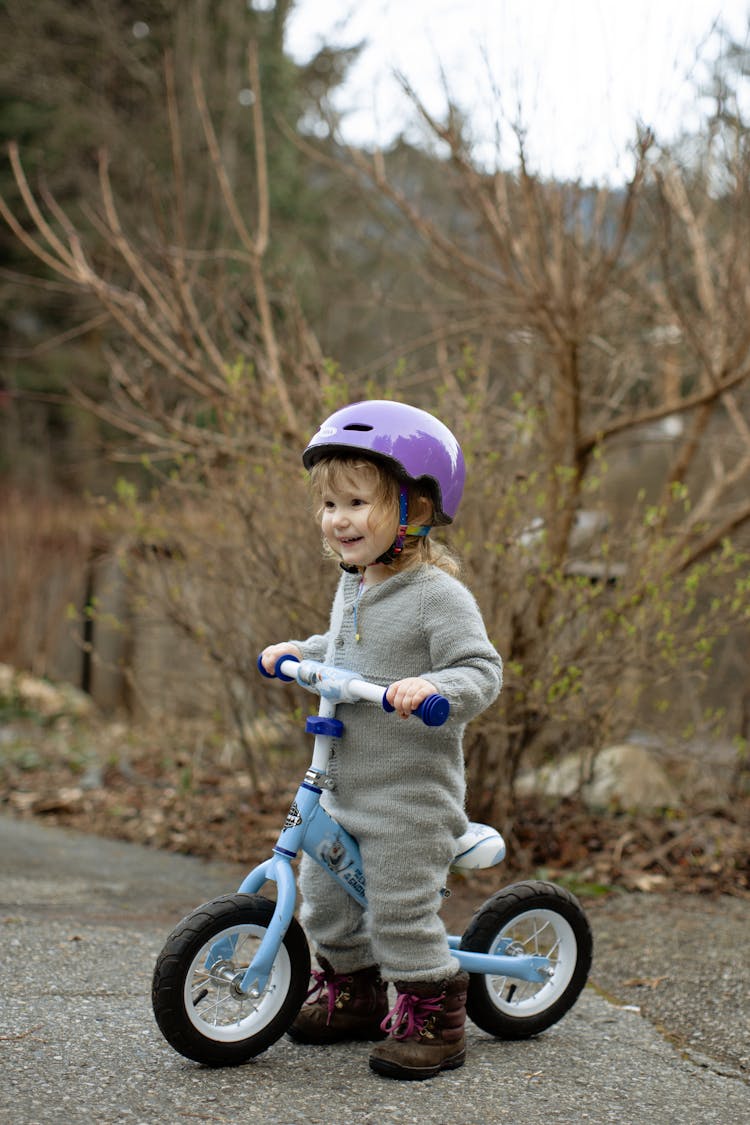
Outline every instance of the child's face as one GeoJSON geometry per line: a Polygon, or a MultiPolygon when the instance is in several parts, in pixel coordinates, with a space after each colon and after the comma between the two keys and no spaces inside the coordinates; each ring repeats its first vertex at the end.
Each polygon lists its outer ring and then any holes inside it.
{"type": "Polygon", "coordinates": [[[339,474],[335,484],[330,481],[321,496],[321,521],[323,534],[330,547],[346,565],[364,567],[373,564],[393,543],[398,527],[398,513],[384,508],[376,471],[352,468],[344,474],[339,474]]]}

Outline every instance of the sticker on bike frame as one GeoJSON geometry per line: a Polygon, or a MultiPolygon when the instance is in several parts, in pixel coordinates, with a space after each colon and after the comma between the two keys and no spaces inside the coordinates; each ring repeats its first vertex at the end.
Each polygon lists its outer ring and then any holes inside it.
{"type": "Polygon", "coordinates": [[[299,809],[295,800],[292,804],[287,815],[283,828],[285,830],[299,826],[302,822],[302,818],[299,809]]]}
{"type": "Polygon", "coordinates": [[[364,874],[355,864],[354,860],[338,837],[323,837],[317,850],[317,856],[322,864],[352,887],[358,894],[363,895],[365,891],[364,874]]]}

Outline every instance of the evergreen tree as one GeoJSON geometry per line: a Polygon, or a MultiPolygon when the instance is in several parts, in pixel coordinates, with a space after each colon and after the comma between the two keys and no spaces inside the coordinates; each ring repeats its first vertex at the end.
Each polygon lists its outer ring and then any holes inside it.
{"type": "MultiPolygon", "coordinates": [[[[325,240],[327,208],[322,190],[306,176],[292,135],[300,122],[314,120],[333,86],[340,82],[355,51],[323,49],[305,65],[296,64],[285,52],[285,33],[294,0],[266,4],[228,0],[159,0],[146,6],[129,0],[4,0],[0,5],[0,37],[13,47],[0,60],[0,141],[17,143],[26,175],[76,219],[99,197],[99,152],[106,150],[121,214],[157,243],[164,238],[165,214],[178,214],[184,243],[206,251],[218,247],[231,255],[234,238],[207,155],[196,92],[201,91],[220,150],[222,164],[242,211],[252,215],[258,207],[254,144],[253,92],[248,71],[248,44],[257,42],[268,172],[272,241],[269,260],[303,292],[325,240]],[[173,142],[179,131],[179,157],[173,142]]],[[[0,247],[5,268],[0,276],[0,348],[5,355],[4,404],[0,417],[5,454],[0,471],[41,482],[52,474],[74,489],[86,484],[87,472],[71,467],[81,456],[81,430],[90,428],[64,401],[66,388],[76,380],[90,393],[103,378],[100,317],[83,295],[66,292],[59,281],[42,275],[10,228],[1,224],[0,247]],[[66,336],[65,350],[47,347],[50,341],[66,336]],[[74,325],[91,328],[77,337],[74,325]]],[[[25,208],[9,162],[0,162],[0,194],[19,218],[25,208]]]]}

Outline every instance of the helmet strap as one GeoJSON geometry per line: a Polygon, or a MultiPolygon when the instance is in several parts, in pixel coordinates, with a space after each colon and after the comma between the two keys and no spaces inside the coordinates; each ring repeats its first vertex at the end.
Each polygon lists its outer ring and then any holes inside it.
{"type": "Polygon", "coordinates": [[[393,543],[389,549],[376,559],[376,563],[391,564],[402,552],[406,536],[426,537],[431,529],[431,525],[408,525],[408,491],[405,485],[401,484],[399,488],[399,525],[397,535],[393,543]]]}

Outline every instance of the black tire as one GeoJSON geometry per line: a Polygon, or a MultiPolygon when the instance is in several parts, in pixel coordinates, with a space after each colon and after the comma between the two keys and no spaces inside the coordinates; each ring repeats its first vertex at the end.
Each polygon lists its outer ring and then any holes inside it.
{"type": "Polygon", "coordinates": [[[529,881],[514,884],[496,893],[476,911],[462,938],[460,949],[488,953],[523,953],[547,956],[552,964],[552,975],[543,983],[524,982],[514,978],[471,973],[467,997],[467,1015],[479,1028],[499,1038],[517,1040],[537,1035],[556,1023],[575,1003],[587,980],[591,965],[593,945],[589,922],[578,900],[566,890],[551,883],[529,881]]]}
{"type": "Polygon", "coordinates": [[[284,1034],[298,1012],[309,988],[310,956],[306,938],[297,920],[293,918],[273,965],[267,986],[257,999],[237,993],[235,985],[251,961],[274,913],[274,903],[260,895],[232,894],[202,905],[181,921],[169,937],[156,963],[152,987],[152,1004],[158,1027],[174,1049],[189,1059],[213,1067],[239,1065],[268,1048],[284,1034]],[[215,963],[207,967],[210,957],[215,963]]]}

